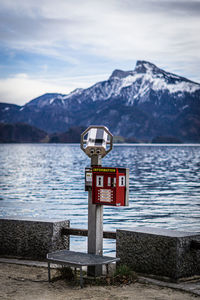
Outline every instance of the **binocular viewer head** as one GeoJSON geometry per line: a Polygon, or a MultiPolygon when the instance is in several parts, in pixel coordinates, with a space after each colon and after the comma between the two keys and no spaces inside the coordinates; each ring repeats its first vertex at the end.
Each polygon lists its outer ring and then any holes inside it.
{"type": "Polygon", "coordinates": [[[95,126],[95,125],[87,128],[81,135],[81,149],[90,157],[94,156],[94,155],[103,157],[109,152],[112,150],[113,140],[113,136],[105,126],[95,126]]]}

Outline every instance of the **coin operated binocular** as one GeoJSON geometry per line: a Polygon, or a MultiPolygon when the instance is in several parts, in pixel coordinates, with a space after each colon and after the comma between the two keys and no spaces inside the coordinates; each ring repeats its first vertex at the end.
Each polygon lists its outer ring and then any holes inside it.
{"type": "Polygon", "coordinates": [[[113,141],[113,136],[105,126],[89,126],[81,135],[81,148],[86,154],[88,156],[91,158],[95,156],[98,156],[102,158],[108,154],[112,149],[113,141]]]}
{"type": "Polygon", "coordinates": [[[100,205],[119,206],[128,206],[129,202],[129,168],[103,167],[101,165],[101,158],[105,157],[112,149],[113,141],[113,136],[105,126],[91,126],[82,133],[81,138],[81,149],[85,152],[87,156],[91,158],[91,167],[85,169],[85,191],[92,191],[92,204],[100,205]]]}

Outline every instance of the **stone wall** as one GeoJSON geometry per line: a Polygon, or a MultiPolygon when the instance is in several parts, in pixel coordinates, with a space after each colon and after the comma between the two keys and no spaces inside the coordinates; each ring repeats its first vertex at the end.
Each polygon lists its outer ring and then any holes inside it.
{"type": "Polygon", "coordinates": [[[32,259],[45,259],[47,253],[58,250],[63,249],[69,249],[69,237],[61,235],[62,228],[68,228],[70,224],[68,220],[66,221],[54,220],[44,220],[16,218],[9,218],[5,219],[0,219],[0,255],[5,256],[11,256],[24,257],[32,259]]]}
{"type": "Polygon", "coordinates": [[[137,272],[145,274],[149,274],[167,277],[176,280],[183,277],[189,277],[195,275],[200,275],[200,250],[194,249],[191,248],[191,240],[200,241],[200,233],[192,233],[175,231],[163,229],[139,227],[140,228],[132,228],[120,230],[117,230],[116,245],[117,257],[120,257],[120,263],[128,265],[137,272]]]}

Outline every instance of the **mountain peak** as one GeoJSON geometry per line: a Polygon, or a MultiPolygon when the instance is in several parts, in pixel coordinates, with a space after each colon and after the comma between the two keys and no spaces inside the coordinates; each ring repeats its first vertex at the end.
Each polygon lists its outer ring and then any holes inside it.
{"type": "Polygon", "coordinates": [[[154,72],[160,70],[156,65],[147,61],[142,60],[138,60],[136,64],[135,70],[134,71],[138,73],[146,73],[148,71],[152,71],[154,72]]]}
{"type": "Polygon", "coordinates": [[[118,69],[116,69],[116,71],[115,69],[109,79],[113,79],[116,78],[121,79],[126,77],[130,75],[133,75],[133,71],[125,71],[118,69]]]}
{"type": "Polygon", "coordinates": [[[144,60],[139,60],[136,62],[136,66],[134,70],[132,71],[125,71],[118,69],[114,70],[112,74],[109,79],[115,79],[113,78],[122,79],[130,75],[136,75],[134,74],[139,73],[144,74],[148,72],[148,71],[153,73],[162,71],[154,64],[144,60]]]}

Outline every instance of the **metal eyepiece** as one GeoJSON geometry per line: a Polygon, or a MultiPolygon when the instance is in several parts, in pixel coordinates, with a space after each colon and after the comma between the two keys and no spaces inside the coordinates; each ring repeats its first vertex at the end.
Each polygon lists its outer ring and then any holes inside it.
{"type": "Polygon", "coordinates": [[[101,152],[100,148],[99,150],[98,148],[96,151],[97,154],[100,154],[101,152]]]}
{"type": "Polygon", "coordinates": [[[94,154],[95,150],[93,149],[91,149],[90,152],[90,154],[94,154]]]}

